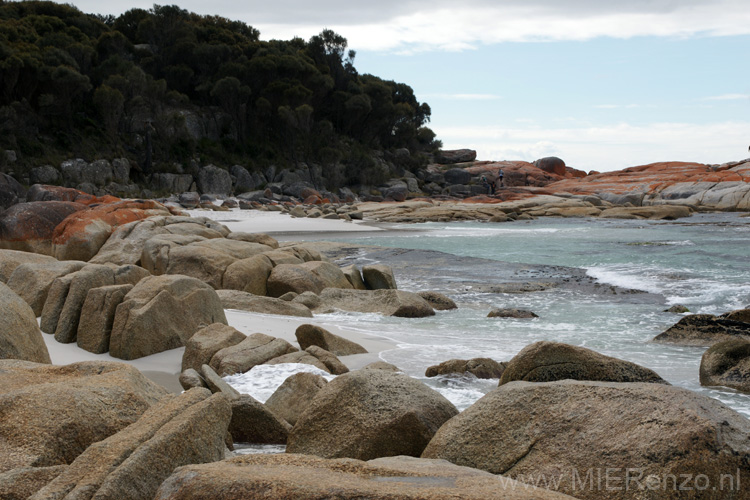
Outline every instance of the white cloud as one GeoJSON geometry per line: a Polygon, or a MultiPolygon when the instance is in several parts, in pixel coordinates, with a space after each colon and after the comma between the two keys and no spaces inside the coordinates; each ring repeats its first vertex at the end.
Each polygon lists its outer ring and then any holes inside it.
{"type": "Polygon", "coordinates": [[[642,105],[636,104],[600,104],[593,107],[600,109],[634,109],[643,107],[642,105]]]}
{"type": "MultiPolygon", "coordinates": [[[[458,3],[452,0],[385,0],[378,2],[359,0],[323,0],[315,2],[292,0],[230,2],[222,0],[207,3],[190,0],[177,2],[180,7],[202,14],[216,14],[243,21],[260,30],[263,39],[289,39],[297,35],[306,39],[328,27],[349,39],[349,47],[359,50],[386,50],[403,53],[431,50],[461,51],[487,44],[510,41],[536,41],[587,40],[598,37],[628,38],[638,36],[668,36],[672,37],[737,35],[750,33],[750,11],[745,0],[630,0],[626,2],[591,0],[469,0],[458,3]]],[[[72,0],[84,12],[119,14],[131,8],[152,8],[152,0],[139,0],[102,2],[91,0],[72,0]]]]}
{"type": "Polygon", "coordinates": [[[426,94],[421,98],[428,100],[449,100],[472,101],[482,101],[502,99],[502,96],[493,94],[471,93],[458,93],[456,94],[426,94]]]}
{"type": "Polygon", "coordinates": [[[712,96],[704,98],[703,100],[710,101],[718,101],[735,100],[739,100],[750,99],[750,94],[745,94],[733,93],[731,94],[725,94],[716,96],[712,96]]]}
{"type": "MultiPolygon", "coordinates": [[[[357,49],[378,50],[411,53],[430,50],[459,51],[474,48],[484,44],[537,41],[588,40],[599,37],[628,38],[639,36],[663,36],[674,37],[735,35],[750,33],[750,12],[745,3],[735,0],[720,0],[713,2],[684,2],[672,9],[634,9],[627,6],[628,2],[617,2],[622,8],[578,8],[562,9],[543,0],[524,3],[506,2],[487,4],[476,2],[459,6],[437,4],[434,8],[398,13],[386,22],[380,20],[355,25],[336,23],[329,27],[348,38],[350,46],[357,49]]],[[[297,29],[296,34],[308,37],[320,30],[317,26],[297,26],[273,24],[260,26],[261,33],[278,38],[274,33],[282,33],[287,36],[297,29]]],[[[605,2],[612,7],[613,2],[605,2]]]]}
{"type": "Polygon", "coordinates": [[[528,126],[512,128],[498,127],[456,127],[431,125],[433,129],[442,140],[446,149],[469,148],[477,150],[479,160],[519,160],[532,161],[545,156],[559,156],[570,166],[584,170],[610,171],[660,161],[692,161],[713,164],[746,158],[750,139],[750,120],[702,125],[690,123],[657,123],[641,126],[630,125],[625,123],[603,126],[553,128],[528,126]]]}

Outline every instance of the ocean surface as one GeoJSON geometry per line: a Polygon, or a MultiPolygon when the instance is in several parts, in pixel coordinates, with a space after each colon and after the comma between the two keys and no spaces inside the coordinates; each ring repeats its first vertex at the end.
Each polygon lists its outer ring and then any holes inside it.
{"type": "MultiPolygon", "coordinates": [[[[698,376],[700,360],[705,348],[673,346],[651,343],[651,339],[681,319],[679,314],[664,312],[671,305],[682,304],[692,312],[717,314],[750,306],[750,218],[737,214],[699,214],[676,221],[653,221],[545,218],[496,224],[474,222],[397,225],[382,233],[327,235],[326,240],[391,248],[355,250],[338,259],[339,264],[381,262],[394,266],[398,287],[408,291],[435,290],[449,295],[459,306],[458,310],[438,312],[436,316],[418,319],[391,318],[373,314],[338,313],[315,316],[316,323],[337,325],[369,335],[390,338],[397,346],[379,356],[442,393],[462,411],[497,385],[497,380],[479,380],[472,376],[425,378],[426,367],[453,358],[489,357],[507,362],[524,347],[539,340],[557,341],[585,347],[651,368],[671,383],[715,398],[750,418],[750,396],[729,389],[700,387],[698,376]],[[487,318],[487,313],[498,306],[532,310],[540,317],[533,320],[487,318]],[[555,285],[536,292],[508,293],[501,285],[524,282],[555,285]]],[[[296,365],[262,369],[231,380],[234,385],[264,401],[296,365]]]]}

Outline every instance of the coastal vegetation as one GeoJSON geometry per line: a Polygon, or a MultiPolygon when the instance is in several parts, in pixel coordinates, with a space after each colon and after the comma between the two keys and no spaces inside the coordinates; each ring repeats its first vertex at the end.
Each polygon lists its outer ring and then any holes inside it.
{"type": "Polygon", "coordinates": [[[240,164],[252,171],[275,165],[280,168],[313,169],[328,188],[361,183],[376,184],[388,176],[377,159],[393,159],[401,168],[416,170],[440,144],[427,126],[431,107],[417,100],[410,86],[356,71],[355,54],[342,36],[328,29],[309,39],[262,41],[258,30],[242,22],[190,12],[174,5],[130,10],[117,17],[86,14],[72,6],[44,1],[0,2],[0,149],[15,151],[14,169],[23,171],[45,163],[56,165],[67,158],[127,158],[145,174],[180,170],[182,165],[215,163],[224,166],[240,164]]]}

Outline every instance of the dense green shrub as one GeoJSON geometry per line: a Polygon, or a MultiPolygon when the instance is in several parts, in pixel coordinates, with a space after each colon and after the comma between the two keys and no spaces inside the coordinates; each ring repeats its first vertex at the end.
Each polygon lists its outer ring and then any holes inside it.
{"type": "Polygon", "coordinates": [[[154,6],[151,10],[133,9],[116,18],[84,14],[70,5],[38,1],[0,2],[0,148],[19,152],[19,165],[37,165],[43,158],[76,156],[91,160],[111,153],[128,156],[148,171],[151,165],[185,163],[196,157],[203,162],[254,164],[260,169],[270,164],[295,167],[302,164],[319,164],[330,185],[375,184],[385,173],[371,152],[408,148],[412,154],[406,168],[412,169],[440,144],[426,126],[431,112],[427,104],[418,102],[408,85],[358,73],[354,66],[355,52],[347,49],[346,39],[327,29],[309,40],[261,41],[257,30],[241,22],[191,13],[177,6],[154,6]]]}

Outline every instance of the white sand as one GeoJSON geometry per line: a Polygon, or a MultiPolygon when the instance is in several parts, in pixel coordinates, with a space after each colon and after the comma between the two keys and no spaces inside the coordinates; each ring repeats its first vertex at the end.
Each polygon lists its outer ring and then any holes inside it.
{"type": "Polygon", "coordinates": [[[270,212],[255,210],[248,210],[232,209],[228,211],[201,210],[187,210],[192,217],[206,217],[225,225],[234,232],[263,233],[269,234],[286,233],[311,233],[370,232],[383,230],[383,228],[368,222],[358,221],[350,221],[315,218],[297,218],[278,212],[270,212]]]}
{"type": "Polygon", "coordinates": [[[78,347],[76,343],[66,344],[59,343],[54,339],[54,335],[43,333],[43,337],[47,346],[53,365],[63,365],[83,361],[111,361],[128,363],[135,367],[150,379],[162,385],[172,392],[181,392],[182,390],[177,378],[180,373],[182,358],[185,348],[178,348],[130,361],[125,361],[111,356],[107,353],[103,354],[94,354],[78,347]]]}
{"type": "MultiPolygon", "coordinates": [[[[299,348],[295,335],[296,327],[306,323],[319,325],[331,332],[358,343],[368,350],[368,354],[341,356],[341,361],[351,369],[357,369],[372,362],[380,360],[379,353],[397,347],[389,340],[317,321],[313,318],[307,318],[262,314],[231,310],[225,310],[229,324],[244,334],[261,333],[284,339],[299,348]]],[[[180,393],[182,389],[178,381],[178,377],[181,371],[182,358],[185,348],[178,348],[130,361],[121,360],[106,354],[94,354],[79,348],[76,343],[62,344],[56,341],[52,334],[43,334],[53,365],[63,365],[83,361],[95,360],[121,362],[131,364],[149,378],[165,387],[170,391],[180,393]]]]}

